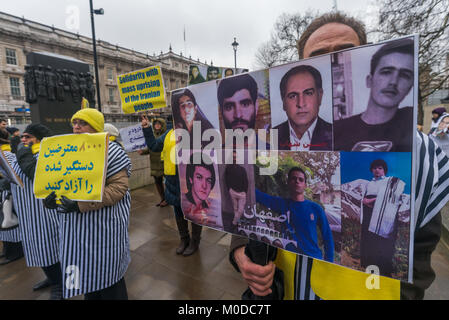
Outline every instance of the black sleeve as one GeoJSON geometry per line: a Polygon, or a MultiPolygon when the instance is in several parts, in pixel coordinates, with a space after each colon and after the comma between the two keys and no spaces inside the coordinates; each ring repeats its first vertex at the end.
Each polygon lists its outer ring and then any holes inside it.
{"type": "Polygon", "coordinates": [[[21,169],[26,176],[33,181],[34,179],[34,175],[37,161],[34,157],[32,153],[31,148],[25,147],[23,147],[18,149],[16,154],[17,158],[17,161],[21,169]]]}
{"type": "Polygon", "coordinates": [[[437,245],[440,239],[442,223],[441,212],[439,212],[436,216],[429,221],[426,225],[416,230],[414,240],[413,278],[413,284],[401,282],[401,299],[408,300],[423,300],[425,290],[429,288],[435,278],[435,273],[431,266],[431,256],[437,245]]]}
{"type": "Polygon", "coordinates": [[[150,151],[155,152],[160,152],[163,150],[164,142],[165,138],[169,131],[166,131],[164,134],[157,138],[155,137],[153,132],[152,127],[142,128],[146,144],[150,151]]]}
{"type": "Polygon", "coordinates": [[[4,178],[0,178],[0,191],[7,191],[11,189],[10,185],[10,181],[8,179],[4,178]]]}

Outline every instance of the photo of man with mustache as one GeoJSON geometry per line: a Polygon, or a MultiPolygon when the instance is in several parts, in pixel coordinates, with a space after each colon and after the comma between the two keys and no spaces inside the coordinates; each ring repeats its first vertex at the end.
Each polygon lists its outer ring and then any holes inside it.
{"type": "Polygon", "coordinates": [[[413,86],[414,80],[414,44],[411,39],[405,38],[384,45],[372,56],[370,70],[370,74],[366,76],[366,87],[370,89],[368,104],[365,112],[334,122],[334,145],[336,151],[372,151],[411,152],[413,140],[413,107],[407,107],[399,108],[399,105],[409,93],[413,86]]]}
{"type": "Polygon", "coordinates": [[[248,129],[255,129],[256,117],[257,111],[259,106],[257,96],[258,98],[258,87],[256,81],[249,75],[241,75],[241,76],[225,79],[219,83],[217,95],[225,129],[240,129],[245,132],[248,129]]]}

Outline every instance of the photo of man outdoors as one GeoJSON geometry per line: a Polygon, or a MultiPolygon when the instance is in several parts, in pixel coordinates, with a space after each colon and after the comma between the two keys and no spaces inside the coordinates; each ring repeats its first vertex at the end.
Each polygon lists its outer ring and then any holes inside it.
{"type": "MultiPolygon", "coordinates": [[[[414,79],[414,43],[412,39],[405,38],[382,45],[371,58],[370,71],[365,80],[366,86],[369,90],[369,98],[366,110],[362,113],[334,122],[334,142],[336,151],[379,151],[408,152],[412,151],[413,135],[413,106],[398,108],[403,99],[407,96],[413,87],[414,79]]],[[[343,54],[351,54],[350,51],[343,54]]]]}
{"type": "Polygon", "coordinates": [[[376,267],[381,275],[394,278],[407,279],[409,271],[408,266],[410,239],[411,201],[410,192],[411,153],[375,152],[341,152],[342,169],[341,177],[342,181],[341,191],[342,195],[342,265],[354,267],[365,272],[369,267],[376,267]]]}
{"type": "MultiPolygon", "coordinates": [[[[272,211],[277,213],[289,215],[289,220],[288,225],[290,233],[297,244],[296,252],[301,254],[310,256],[314,258],[323,259],[330,262],[334,262],[334,243],[331,229],[324,210],[319,204],[305,198],[305,191],[307,187],[307,176],[304,170],[299,167],[293,167],[288,171],[287,178],[287,185],[289,198],[284,198],[277,196],[273,196],[256,188],[255,192],[256,196],[256,201],[272,211]],[[324,255],[318,243],[318,227],[321,233],[324,246],[324,255]]],[[[292,247],[286,247],[287,250],[292,250],[292,247]]]]}

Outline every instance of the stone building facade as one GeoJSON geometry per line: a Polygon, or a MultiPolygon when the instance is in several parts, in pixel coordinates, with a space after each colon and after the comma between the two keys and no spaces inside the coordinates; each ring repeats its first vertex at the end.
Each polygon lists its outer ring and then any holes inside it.
{"type": "MultiPolygon", "coordinates": [[[[30,123],[29,104],[25,102],[24,73],[27,52],[49,52],[74,58],[89,64],[91,73],[95,74],[94,67],[92,39],[90,38],[5,13],[0,12],[0,114],[6,116],[11,120],[11,124],[30,123]]],[[[121,74],[155,65],[161,66],[167,92],[187,85],[189,63],[204,64],[175,53],[171,49],[166,53],[149,55],[106,42],[102,40],[97,40],[97,52],[102,110],[108,122],[134,122],[136,117],[122,114],[116,77],[121,74]]],[[[163,115],[169,115],[172,111],[168,108],[154,111],[163,115]]]]}

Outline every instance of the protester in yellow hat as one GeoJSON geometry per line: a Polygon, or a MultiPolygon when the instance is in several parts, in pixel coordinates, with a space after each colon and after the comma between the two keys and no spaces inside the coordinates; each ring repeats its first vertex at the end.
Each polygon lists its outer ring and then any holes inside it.
{"type": "MultiPolygon", "coordinates": [[[[130,194],[128,184],[128,179],[131,173],[131,163],[125,151],[117,144],[109,141],[106,180],[101,202],[76,202],[62,196],[62,204],[57,205],[55,201],[55,193],[50,194],[45,200],[46,207],[55,208],[64,215],[61,221],[61,259],[63,270],[77,265],[79,277],[79,286],[69,286],[65,282],[63,293],[65,298],[83,294],[86,300],[124,300],[128,299],[124,276],[130,261],[128,226],[130,207],[130,194]]],[[[72,116],[71,123],[75,134],[104,132],[104,115],[95,109],[87,108],[79,111],[72,116]]]]}

